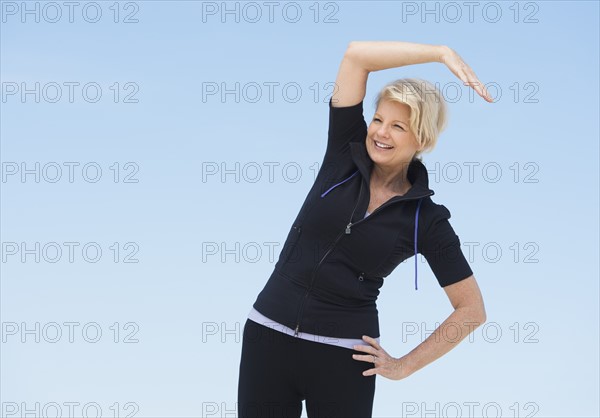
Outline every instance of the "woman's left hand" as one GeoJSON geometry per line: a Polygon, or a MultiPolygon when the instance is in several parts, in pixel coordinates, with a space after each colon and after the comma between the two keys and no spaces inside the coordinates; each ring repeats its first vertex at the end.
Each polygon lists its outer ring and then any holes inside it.
{"type": "Polygon", "coordinates": [[[493,103],[493,99],[483,83],[481,83],[476,75],[469,65],[465,62],[459,54],[451,48],[446,46],[443,50],[444,51],[439,60],[446,65],[452,73],[460,79],[465,86],[470,86],[483,98],[488,102],[493,103]]]}
{"type": "Polygon", "coordinates": [[[355,345],[354,350],[365,352],[365,354],[353,354],[353,358],[359,361],[364,361],[373,364],[374,368],[372,368],[363,372],[363,376],[369,376],[374,374],[378,374],[392,380],[400,380],[407,377],[411,374],[407,369],[405,362],[402,358],[395,358],[389,355],[379,344],[376,340],[368,336],[363,336],[363,340],[369,344],[368,346],[362,345],[355,345]]]}

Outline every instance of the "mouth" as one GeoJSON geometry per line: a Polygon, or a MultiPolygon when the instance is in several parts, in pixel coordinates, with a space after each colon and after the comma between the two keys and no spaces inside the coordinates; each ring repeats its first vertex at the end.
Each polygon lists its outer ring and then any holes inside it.
{"type": "Polygon", "coordinates": [[[387,144],[374,140],[372,140],[376,148],[382,150],[390,150],[394,148],[393,146],[387,144]]]}

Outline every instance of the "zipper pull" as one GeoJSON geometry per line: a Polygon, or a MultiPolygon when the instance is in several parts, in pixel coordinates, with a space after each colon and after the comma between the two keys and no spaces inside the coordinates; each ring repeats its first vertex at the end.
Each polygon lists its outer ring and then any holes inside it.
{"type": "Polygon", "coordinates": [[[297,337],[298,335],[299,325],[298,323],[295,329],[295,333],[294,336],[297,337]]]}
{"type": "Polygon", "coordinates": [[[364,273],[361,273],[359,277],[358,278],[359,281],[363,281],[364,279],[363,277],[364,273]]]}
{"type": "Polygon", "coordinates": [[[345,233],[348,234],[352,233],[351,232],[351,228],[352,222],[350,222],[346,227],[345,233]]]}

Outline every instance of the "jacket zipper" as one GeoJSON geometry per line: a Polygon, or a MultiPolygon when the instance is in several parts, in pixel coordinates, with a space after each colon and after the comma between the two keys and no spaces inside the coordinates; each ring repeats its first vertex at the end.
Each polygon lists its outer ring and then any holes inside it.
{"type": "Polygon", "coordinates": [[[415,197],[407,198],[400,197],[389,201],[380,206],[367,217],[360,219],[356,222],[352,222],[353,217],[359,203],[362,192],[364,182],[361,178],[361,184],[358,198],[350,217],[350,221],[347,225],[344,231],[340,232],[334,241],[312,272],[310,285],[305,294],[298,312],[296,326],[294,332],[294,336],[297,337],[299,332],[301,313],[302,313],[305,301],[313,287],[316,273],[321,264],[333,249],[341,237],[345,234],[351,234],[351,227],[372,217],[376,213],[385,207],[399,201],[420,199],[434,194],[430,192],[424,195],[415,197]]]}
{"type": "Polygon", "coordinates": [[[391,204],[399,201],[420,199],[425,197],[433,195],[433,192],[428,192],[430,193],[420,196],[407,198],[401,197],[394,199],[392,199],[386,203],[380,206],[368,216],[365,218],[360,219],[355,223],[349,222],[344,233],[349,234],[351,233],[351,227],[370,218],[382,208],[391,204]]]}
{"type": "MultiPolygon", "coordinates": [[[[313,287],[314,282],[317,270],[331,251],[332,251],[339,240],[344,234],[344,230],[337,235],[337,236],[312,272],[310,284],[302,300],[301,305],[298,312],[297,319],[297,324],[295,328],[294,336],[297,337],[299,332],[301,313],[302,313],[305,301],[313,287]]],[[[362,193],[363,185],[362,179],[359,192],[359,196],[353,210],[350,219],[351,222],[357,207],[360,202],[360,198],[362,193]]]]}

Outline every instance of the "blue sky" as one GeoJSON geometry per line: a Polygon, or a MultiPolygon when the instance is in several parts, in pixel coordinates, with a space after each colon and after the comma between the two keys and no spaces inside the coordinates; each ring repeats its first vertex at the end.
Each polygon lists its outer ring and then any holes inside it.
{"type": "MultiPolygon", "coordinates": [[[[375,93],[390,80],[416,76],[439,84],[449,103],[449,123],[434,152],[423,155],[437,203],[446,205],[485,299],[488,323],[442,358],[401,382],[378,377],[374,416],[529,416],[599,416],[598,161],[598,3],[593,1],[483,2],[470,11],[465,3],[405,2],[275,2],[272,8],[262,2],[143,1],[139,2],[83,2],[71,9],[62,2],[2,2],[0,36],[1,104],[1,313],[2,330],[0,392],[5,416],[36,408],[51,415],[56,403],[66,415],[70,401],[76,413],[146,416],[232,416],[235,407],[242,326],[252,304],[270,274],[291,223],[312,184],[325,150],[330,87],[347,44],[353,40],[392,40],[449,45],[462,56],[497,99],[492,105],[471,94],[448,69],[438,62],[386,70],[369,75],[364,118],[371,120],[375,93]]],[[[419,256],[419,291],[414,291],[412,257],[387,278],[378,302],[383,347],[397,357],[408,353],[451,313],[451,306],[424,259],[419,256]]]]}

